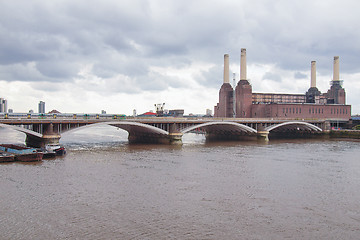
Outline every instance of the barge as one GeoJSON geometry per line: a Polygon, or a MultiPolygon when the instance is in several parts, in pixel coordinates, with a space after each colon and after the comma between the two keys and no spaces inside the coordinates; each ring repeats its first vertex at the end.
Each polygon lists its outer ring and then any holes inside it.
{"type": "Polygon", "coordinates": [[[30,148],[28,147],[11,144],[0,144],[0,151],[4,153],[8,153],[9,154],[14,155],[14,160],[17,161],[28,162],[37,161],[41,161],[43,157],[43,153],[38,151],[34,148],[30,148]]]}

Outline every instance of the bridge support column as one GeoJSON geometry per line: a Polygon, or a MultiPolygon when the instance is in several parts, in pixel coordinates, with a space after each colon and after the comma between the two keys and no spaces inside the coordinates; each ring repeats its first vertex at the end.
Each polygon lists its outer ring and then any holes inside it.
{"type": "Polygon", "coordinates": [[[46,128],[42,136],[43,137],[32,136],[34,135],[27,134],[26,141],[26,145],[30,147],[34,147],[39,148],[45,147],[48,144],[59,144],[59,141],[61,137],[59,133],[54,132],[54,127],[52,123],[50,123],[46,128]]]}
{"type": "Polygon", "coordinates": [[[177,145],[181,145],[182,143],[182,138],[183,134],[179,131],[178,131],[175,123],[174,123],[170,125],[169,132],[169,144],[177,145]]]}
{"type": "Polygon", "coordinates": [[[182,143],[182,138],[183,134],[181,133],[170,133],[169,136],[169,144],[176,145],[181,145],[182,143]]]}
{"type": "Polygon", "coordinates": [[[269,132],[267,131],[258,131],[258,136],[257,134],[258,139],[266,141],[266,142],[269,141],[269,136],[268,138],[269,132]]]}
{"type": "Polygon", "coordinates": [[[30,147],[34,147],[39,148],[45,147],[48,144],[59,144],[59,141],[61,137],[60,135],[55,134],[53,135],[44,135],[41,137],[31,136],[33,135],[27,135],[26,140],[26,145],[30,147]]]}

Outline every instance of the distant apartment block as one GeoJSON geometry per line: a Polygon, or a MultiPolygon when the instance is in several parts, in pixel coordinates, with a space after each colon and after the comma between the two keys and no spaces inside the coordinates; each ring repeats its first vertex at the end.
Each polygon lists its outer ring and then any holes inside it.
{"type": "Polygon", "coordinates": [[[41,101],[40,100],[38,107],[40,115],[41,113],[45,113],[45,102],[41,101]]]}
{"type": "Polygon", "coordinates": [[[7,107],[7,100],[3,98],[0,98],[0,112],[5,113],[7,113],[8,112],[7,107]]]}

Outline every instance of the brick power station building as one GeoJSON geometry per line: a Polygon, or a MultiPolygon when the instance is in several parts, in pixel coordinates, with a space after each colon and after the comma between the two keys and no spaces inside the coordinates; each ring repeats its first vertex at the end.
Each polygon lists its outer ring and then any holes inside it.
{"type": "Polygon", "coordinates": [[[240,78],[235,89],[230,85],[229,78],[229,54],[224,54],[224,80],[219,92],[219,102],[214,109],[214,117],[233,118],[290,118],[307,119],[311,118],[326,119],[334,119],[348,121],[351,116],[351,105],[346,105],[346,97],[344,88],[342,88],[342,80],[339,79],[339,57],[335,55],[334,60],[333,79],[329,90],[325,93],[321,93],[316,86],[316,61],[311,61],[311,84],[309,90],[304,94],[253,93],[251,85],[247,79],[246,74],[246,49],[241,49],[240,72],[240,78]]]}

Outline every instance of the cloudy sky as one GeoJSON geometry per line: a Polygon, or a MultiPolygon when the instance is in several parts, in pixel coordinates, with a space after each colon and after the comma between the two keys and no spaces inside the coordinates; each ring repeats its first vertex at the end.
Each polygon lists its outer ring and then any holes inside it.
{"type": "Polygon", "coordinates": [[[154,103],[165,103],[166,109],[185,109],[185,113],[205,113],[206,109],[212,109],[218,100],[218,92],[223,80],[223,55],[227,52],[230,56],[231,71],[239,78],[240,66],[240,48],[247,48],[247,76],[251,81],[254,92],[305,93],[310,85],[310,64],[312,60],[317,61],[317,86],[322,93],[328,90],[333,71],[333,56],[340,56],[340,77],[343,81],[347,96],[347,103],[353,105],[352,114],[360,114],[360,13],[360,2],[356,0],[251,0],[224,0],[220,1],[204,0],[175,1],[167,0],[103,0],[99,1],[83,0],[0,0],[0,97],[8,99],[8,107],[17,112],[27,112],[32,108],[36,113],[39,100],[46,101],[46,112],[54,109],[69,113],[98,113],[102,110],[112,113],[132,114],[134,108],[139,113],[154,109],[154,103]]]}

